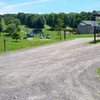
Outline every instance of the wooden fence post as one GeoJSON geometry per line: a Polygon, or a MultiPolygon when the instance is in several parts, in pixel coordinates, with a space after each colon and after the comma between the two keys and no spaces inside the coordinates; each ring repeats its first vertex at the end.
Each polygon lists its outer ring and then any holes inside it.
{"type": "Polygon", "coordinates": [[[66,31],[64,29],[64,40],[66,40],[66,31]]]}
{"type": "Polygon", "coordinates": [[[94,26],[94,43],[96,43],[96,26],[94,26]]]}
{"type": "Polygon", "coordinates": [[[4,52],[7,52],[7,48],[6,41],[5,39],[3,40],[4,46],[4,52]]]}

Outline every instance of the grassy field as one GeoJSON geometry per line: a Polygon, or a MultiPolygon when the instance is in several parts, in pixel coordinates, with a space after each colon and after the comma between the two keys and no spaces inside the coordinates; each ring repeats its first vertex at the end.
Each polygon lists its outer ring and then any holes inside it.
{"type": "MultiPolygon", "coordinates": [[[[34,39],[23,39],[19,40],[21,41],[16,42],[9,37],[3,36],[5,37],[0,37],[0,53],[3,53],[4,52],[3,39],[6,39],[7,49],[7,51],[12,51],[25,48],[37,47],[38,46],[50,44],[56,42],[64,41],[63,37],[64,37],[62,32],[62,39],[60,39],[60,38],[57,34],[57,32],[47,31],[46,30],[45,34],[50,34],[51,38],[52,39],[45,39],[47,38],[41,39],[40,40],[38,35],[36,35],[34,39]]],[[[67,38],[66,40],[70,40],[76,38],[80,38],[91,37],[94,35],[92,34],[75,34],[77,35],[73,34],[69,34],[68,33],[67,38]]],[[[22,31],[21,35],[22,37],[23,38],[24,35],[22,31]]]]}

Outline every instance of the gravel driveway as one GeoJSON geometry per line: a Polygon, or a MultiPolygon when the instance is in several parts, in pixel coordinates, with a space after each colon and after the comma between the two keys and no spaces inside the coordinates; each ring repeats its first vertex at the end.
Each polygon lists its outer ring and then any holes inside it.
{"type": "Polygon", "coordinates": [[[7,54],[0,55],[0,100],[100,100],[100,81],[96,73],[96,68],[100,66],[100,44],[87,44],[91,39],[86,38],[84,39],[77,39],[66,42],[57,43],[47,46],[43,46],[27,50],[23,50],[7,54]]]}

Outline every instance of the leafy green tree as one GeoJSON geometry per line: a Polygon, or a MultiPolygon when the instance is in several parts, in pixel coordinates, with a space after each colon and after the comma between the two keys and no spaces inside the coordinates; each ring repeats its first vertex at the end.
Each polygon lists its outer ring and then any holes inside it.
{"type": "Polygon", "coordinates": [[[56,27],[61,26],[62,28],[62,25],[59,25],[58,20],[59,17],[62,21],[61,24],[63,21],[63,24],[65,27],[68,26],[73,28],[77,28],[77,25],[83,20],[90,20],[92,19],[92,15],[91,12],[83,12],[79,13],[67,13],[69,14],[64,13],[60,13],[56,14],[57,13],[45,14],[40,14],[42,15],[36,14],[26,14],[22,13],[14,14],[7,14],[0,16],[4,18],[5,23],[7,26],[7,28],[10,24],[14,23],[16,26],[17,27],[21,24],[31,28],[43,28],[45,24],[46,24],[52,28],[53,29],[56,27]]]}
{"type": "Polygon", "coordinates": [[[5,16],[4,19],[6,25],[10,25],[8,24],[14,23],[15,18],[11,16],[5,16]]]}
{"type": "Polygon", "coordinates": [[[13,34],[18,32],[20,28],[19,27],[20,23],[21,24],[19,19],[17,19],[11,16],[7,17],[5,17],[5,21],[6,25],[7,29],[6,27],[6,32],[9,33],[10,36],[14,35],[13,34]],[[8,20],[8,21],[7,22],[7,20],[8,20]]]}
{"type": "Polygon", "coordinates": [[[60,17],[58,17],[55,28],[58,32],[58,34],[60,37],[61,40],[61,31],[63,28],[64,22],[63,24],[63,19],[60,17]]]}
{"type": "Polygon", "coordinates": [[[19,26],[21,24],[20,20],[11,16],[8,16],[4,17],[5,24],[8,25],[12,24],[13,22],[18,28],[18,24],[19,26]]]}
{"type": "Polygon", "coordinates": [[[4,31],[3,30],[2,19],[1,15],[0,17],[0,32],[4,31]]]}
{"type": "Polygon", "coordinates": [[[11,37],[15,32],[16,34],[18,30],[15,24],[11,23],[13,24],[9,24],[6,30],[6,32],[8,32],[11,37]]]}
{"type": "Polygon", "coordinates": [[[59,31],[61,31],[64,25],[63,20],[61,17],[58,17],[56,21],[56,23],[55,28],[59,31]]]}
{"type": "Polygon", "coordinates": [[[45,18],[42,16],[40,16],[37,22],[37,28],[42,28],[40,29],[44,28],[44,26],[46,23],[45,18]]]}
{"type": "Polygon", "coordinates": [[[17,28],[20,24],[21,26],[21,23],[19,19],[15,19],[13,23],[16,25],[17,28]]]}
{"type": "Polygon", "coordinates": [[[27,14],[22,13],[18,13],[17,16],[18,19],[20,20],[21,24],[25,24],[27,14]]]}
{"type": "Polygon", "coordinates": [[[16,40],[16,43],[20,38],[21,40],[21,38],[20,34],[16,33],[15,32],[12,36],[12,39],[16,40]]]}
{"type": "Polygon", "coordinates": [[[52,26],[50,27],[54,28],[56,23],[56,18],[57,18],[56,14],[53,13],[48,15],[48,19],[46,19],[47,23],[47,25],[52,26]]]}
{"type": "Polygon", "coordinates": [[[37,28],[37,24],[38,18],[40,16],[36,15],[32,15],[28,16],[27,22],[27,26],[31,28],[37,28]]]}
{"type": "Polygon", "coordinates": [[[3,26],[1,22],[0,24],[0,32],[4,31],[3,30],[3,26]]]}

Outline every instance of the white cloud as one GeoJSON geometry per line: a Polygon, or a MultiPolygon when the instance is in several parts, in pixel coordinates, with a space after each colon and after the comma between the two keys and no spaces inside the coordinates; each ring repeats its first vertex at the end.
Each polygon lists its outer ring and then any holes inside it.
{"type": "Polygon", "coordinates": [[[14,4],[16,3],[12,4],[7,4],[1,1],[0,2],[0,6],[1,10],[0,8],[0,14],[11,13],[9,12],[14,12],[13,9],[18,8],[19,8],[30,5],[37,3],[40,3],[50,1],[48,0],[36,0],[28,2],[20,3],[14,4]]]}
{"type": "Polygon", "coordinates": [[[33,0],[35,1],[28,2],[17,4],[8,5],[6,8],[7,8],[20,7],[30,5],[36,3],[47,2],[49,0],[33,0]]]}

